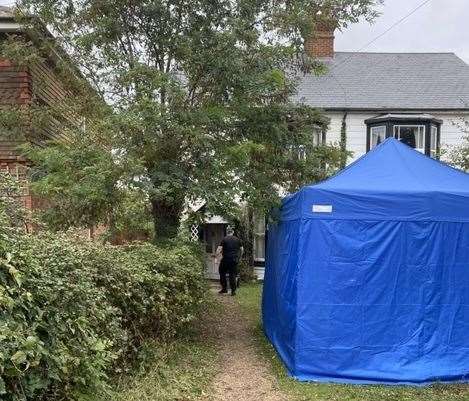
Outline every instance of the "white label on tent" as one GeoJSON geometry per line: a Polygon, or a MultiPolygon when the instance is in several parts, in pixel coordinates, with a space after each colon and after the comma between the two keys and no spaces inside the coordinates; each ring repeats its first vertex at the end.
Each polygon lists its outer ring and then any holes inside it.
{"type": "Polygon", "coordinates": [[[313,213],[332,213],[333,210],[332,205],[313,205],[313,213]]]}

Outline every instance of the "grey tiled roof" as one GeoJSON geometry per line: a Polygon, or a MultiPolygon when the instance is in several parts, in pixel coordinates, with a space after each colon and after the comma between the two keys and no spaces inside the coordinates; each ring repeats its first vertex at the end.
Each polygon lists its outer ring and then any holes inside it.
{"type": "Polygon", "coordinates": [[[469,66],[453,53],[357,53],[337,52],[334,58],[325,62],[330,72],[321,76],[299,73],[299,83],[298,92],[294,100],[320,108],[331,109],[359,109],[376,110],[380,109],[395,110],[428,110],[469,109],[469,66]]]}

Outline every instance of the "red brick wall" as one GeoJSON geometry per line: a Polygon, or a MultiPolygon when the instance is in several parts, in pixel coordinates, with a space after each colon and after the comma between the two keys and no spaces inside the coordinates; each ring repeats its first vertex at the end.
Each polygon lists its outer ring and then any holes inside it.
{"type": "Polygon", "coordinates": [[[312,36],[305,41],[305,47],[306,53],[312,57],[319,58],[330,58],[334,57],[334,30],[322,30],[320,31],[314,32],[312,36]]]}
{"type": "MultiPolygon", "coordinates": [[[[19,106],[27,109],[31,103],[33,98],[32,89],[32,80],[30,72],[26,69],[15,66],[8,60],[0,59],[0,107],[19,106]]],[[[22,198],[23,204],[28,208],[33,208],[33,200],[29,192],[27,181],[27,160],[21,157],[18,147],[21,143],[11,138],[0,138],[0,169],[8,172],[24,184],[24,188],[22,198]]]]}
{"type": "Polygon", "coordinates": [[[30,72],[26,69],[14,66],[9,60],[0,59],[0,105],[23,105],[30,104],[32,100],[32,80],[30,72]]]}

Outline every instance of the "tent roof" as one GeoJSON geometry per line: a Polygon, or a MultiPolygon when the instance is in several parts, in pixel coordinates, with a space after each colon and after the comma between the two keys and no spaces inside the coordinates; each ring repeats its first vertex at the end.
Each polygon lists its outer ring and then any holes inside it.
{"type": "Polygon", "coordinates": [[[431,192],[435,191],[444,192],[461,192],[469,196],[469,175],[446,164],[424,155],[408,146],[393,138],[389,138],[364,156],[328,180],[316,185],[316,188],[330,189],[351,188],[365,190],[399,192],[431,192]]]}
{"type": "Polygon", "coordinates": [[[337,219],[364,219],[426,221],[469,221],[469,175],[422,154],[391,137],[333,177],[318,184],[305,187],[297,193],[285,199],[282,216],[288,219],[303,217],[337,219]]]}

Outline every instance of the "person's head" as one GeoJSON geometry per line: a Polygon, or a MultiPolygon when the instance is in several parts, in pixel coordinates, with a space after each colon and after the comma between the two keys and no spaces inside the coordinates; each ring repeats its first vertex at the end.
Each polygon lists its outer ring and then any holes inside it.
{"type": "Polygon", "coordinates": [[[228,226],[226,231],[228,236],[233,236],[234,234],[234,229],[232,227],[228,226]]]}

